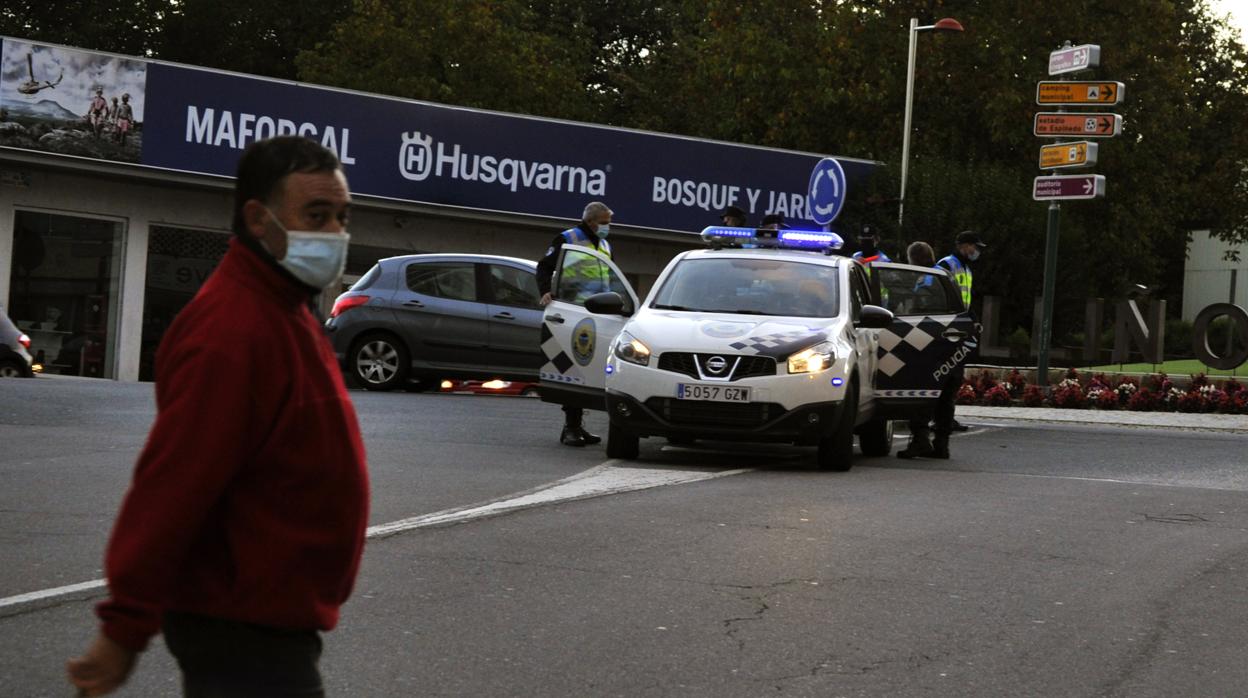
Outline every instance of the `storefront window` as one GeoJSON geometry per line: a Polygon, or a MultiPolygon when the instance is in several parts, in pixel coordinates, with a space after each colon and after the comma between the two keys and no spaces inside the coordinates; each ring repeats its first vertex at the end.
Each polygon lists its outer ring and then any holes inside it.
{"type": "Polygon", "coordinates": [[[9,302],[11,319],[31,338],[31,353],[46,373],[115,378],[117,345],[116,336],[124,227],[119,221],[22,210],[15,213],[14,230],[15,234],[9,302]]]}
{"type": "Polygon", "coordinates": [[[139,379],[143,381],[154,380],[155,355],[161,339],[174,318],[193,297],[224,256],[228,248],[229,234],[224,232],[197,230],[153,225],[150,229],[139,374],[139,379]]]}

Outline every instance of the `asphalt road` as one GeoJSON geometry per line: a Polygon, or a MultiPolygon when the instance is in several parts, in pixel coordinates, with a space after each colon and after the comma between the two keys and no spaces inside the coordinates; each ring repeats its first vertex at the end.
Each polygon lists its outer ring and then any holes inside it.
{"type": "MultiPolygon", "coordinates": [[[[978,425],[954,441],[950,462],[862,458],[849,474],[815,473],[809,450],[705,446],[684,450],[647,440],[636,468],[614,462],[577,482],[630,482],[642,477],[705,479],[589,498],[536,501],[511,513],[419,528],[370,541],[357,587],[339,629],[327,635],[322,669],[331,695],[382,696],[907,696],[1240,696],[1248,682],[1248,536],[1247,435],[1112,428],[978,425]]],[[[152,416],[151,386],[95,380],[0,381],[0,696],[72,696],[62,677],[64,659],[80,650],[94,631],[90,599],[77,595],[6,608],[4,598],[100,578],[102,547],[152,416]]],[[[602,448],[570,449],[557,445],[558,408],[529,399],[423,394],[354,394],[369,452],[375,525],[531,492],[604,464],[602,448]]],[[[157,639],[122,696],[178,695],[177,670],[157,639]]],[[[591,415],[591,428],[604,428],[602,415],[591,415]]]]}

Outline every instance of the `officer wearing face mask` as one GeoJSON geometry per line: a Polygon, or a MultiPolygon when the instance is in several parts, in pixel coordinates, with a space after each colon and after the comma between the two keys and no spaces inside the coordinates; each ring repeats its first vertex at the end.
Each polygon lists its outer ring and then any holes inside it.
{"type": "Polygon", "coordinates": [[[81,695],[104,695],[122,686],[151,638],[159,632],[181,668],[186,695],[273,696],[324,695],[318,667],[322,632],[333,628],[352,587],[363,551],[369,499],[365,455],[357,420],[330,342],[309,307],[314,296],[340,277],[345,262],[350,194],[336,154],[308,139],[288,136],[253,143],[241,156],[236,181],[233,238],[223,260],[164,335],[157,354],[155,391],[158,412],[113,530],[106,556],[109,598],[98,605],[99,633],[83,655],[67,663],[68,678],[81,695]]]}
{"type": "MultiPolygon", "coordinates": [[[[954,253],[939,260],[935,266],[948,270],[960,291],[963,302],[969,312],[971,309],[973,277],[971,264],[979,259],[982,250],[987,246],[976,232],[968,230],[956,234],[954,253]]],[[[953,417],[956,393],[962,382],[962,366],[951,376],[948,383],[953,389],[942,391],[942,398],[938,407],[935,427],[938,433],[942,430],[963,432],[969,429],[953,417]]]]}
{"type": "MultiPolygon", "coordinates": [[[[593,249],[611,259],[611,247],[608,240],[613,212],[603,202],[591,202],[584,208],[581,220],[575,227],[565,230],[555,237],[544,256],[537,264],[537,278],[542,306],[549,304],[552,298],[551,289],[555,268],[564,245],[576,245],[593,249]]],[[[575,298],[565,299],[577,301],[598,292],[607,290],[604,285],[605,279],[599,277],[605,272],[596,265],[565,267],[561,288],[574,289],[578,287],[582,289],[575,298]]],[[[578,447],[600,443],[602,438],[589,432],[583,427],[583,408],[564,405],[565,421],[560,440],[563,445],[578,447]]]]}

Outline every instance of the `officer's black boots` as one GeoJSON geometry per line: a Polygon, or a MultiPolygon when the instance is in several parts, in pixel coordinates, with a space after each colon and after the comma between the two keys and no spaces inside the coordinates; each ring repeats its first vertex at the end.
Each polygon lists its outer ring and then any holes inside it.
{"type": "Polygon", "coordinates": [[[949,442],[949,435],[937,433],[932,443],[930,457],[940,459],[950,459],[949,442]]]}
{"type": "Polygon", "coordinates": [[[593,434],[584,429],[583,425],[575,425],[565,424],[561,433],[560,441],[564,445],[576,447],[582,447],[597,444],[601,442],[601,437],[593,434]]]}
{"type": "MultiPolygon", "coordinates": [[[[915,429],[911,435],[909,443],[905,449],[898,452],[897,457],[904,459],[910,459],[922,457],[930,457],[933,453],[933,448],[930,431],[926,429],[915,429]]],[[[946,455],[947,453],[947,436],[946,438],[946,455]]]]}

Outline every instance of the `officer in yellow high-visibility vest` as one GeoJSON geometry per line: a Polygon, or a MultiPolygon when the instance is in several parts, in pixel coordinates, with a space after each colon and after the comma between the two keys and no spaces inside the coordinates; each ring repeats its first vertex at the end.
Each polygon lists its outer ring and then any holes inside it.
{"type": "MultiPolygon", "coordinates": [[[[982,250],[987,246],[976,232],[968,230],[956,234],[954,253],[939,260],[936,265],[949,271],[960,291],[965,308],[974,315],[971,310],[973,275],[970,265],[979,258],[982,250]]],[[[956,394],[962,383],[963,368],[959,367],[950,377],[949,384],[953,389],[942,392],[942,398],[937,406],[934,427],[938,441],[942,431],[946,434],[950,431],[966,431],[967,427],[958,422],[954,417],[956,394]],[[953,393],[947,397],[945,393],[953,393]]],[[[947,455],[947,439],[944,451],[947,455]]]]}
{"type": "MultiPolygon", "coordinates": [[[[611,248],[608,239],[613,211],[602,202],[591,202],[585,207],[580,223],[556,236],[537,266],[537,281],[541,297],[540,302],[543,307],[551,301],[551,286],[556,264],[563,245],[576,245],[593,249],[607,257],[611,258],[611,248]]],[[[574,265],[563,269],[563,278],[569,282],[574,279],[580,283],[567,283],[569,289],[576,288],[576,302],[598,292],[607,290],[608,272],[599,264],[574,265]]],[[[580,447],[600,443],[602,438],[587,431],[583,425],[583,408],[564,405],[565,422],[560,439],[563,445],[580,447]]],[[[561,282],[561,295],[565,286],[561,282]]]]}

